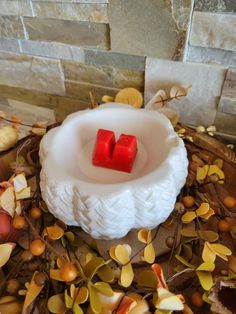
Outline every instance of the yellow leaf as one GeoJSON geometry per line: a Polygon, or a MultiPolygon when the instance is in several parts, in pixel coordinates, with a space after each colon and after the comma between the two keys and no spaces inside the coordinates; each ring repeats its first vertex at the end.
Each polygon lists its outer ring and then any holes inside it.
{"type": "Polygon", "coordinates": [[[158,296],[156,300],[155,305],[158,308],[156,309],[167,311],[178,311],[183,310],[183,303],[179,297],[180,296],[175,295],[166,289],[162,288],[158,288],[157,291],[158,296]]]}
{"type": "Polygon", "coordinates": [[[22,314],[22,308],[23,304],[19,300],[18,301],[16,297],[12,296],[5,296],[0,298],[0,313],[5,314],[22,314]]]}
{"type": "Polygon", "coordinates": [[[102,294],[107,296],[111,296],[110,297],[114,295],[114,293],[112,289],[108,283],[102,282],[97,282],[92,286],[95,288],[102,294]]]}
{"type": "Polygon", "coordinates": [[[203,289],[207,291],[211,289],[213,285],[213,279],[211,273],[206,271],[198,271],[196,272],[202,287],[203,287],[203,289]]]}
{"type": "Polygon", "coordinates": [[[102,281],[107,282],[112,282],[114,279],[114,271],[107,265],[105,265],[103,266],[97,270],[97,274],[102,281]]]}
{"type": "Polygon", "coordinates": [[[48,303],[48,309],[51,313],[60,314],[58,313],[62,314],[66,313],[67,309],[65,305],[64,296],[63,294],[56,294],[58,295],[53,295],[53,296],[49,298],[48,303]]]}
{"type": "Polygon", "coordinates": [[[121,89],[117,94],[115,98],[115,102],[128,104],[131,105],[136,108],[140,108],[142,106],[143,102],[143,97],[142,95],[137,89],[133,88],[123,88],[125,89],[121,89]]]}
{"type": "Polygon", "coordinates": [[[144,260],[149,263],[152,264],[155,260],[156,255],[155,252],[154,248],[152,243],[151,243],[147,245],[144,250],[144,260]]]}
{"type": "Polygon", "coordinates": [[[208,203],[205,202],[204,201],[196,211],[197,216],[201,216],[207,214],[208,210],[209,212],[210,207],[208,203]]]}
{"type": "Polygon", "coordinates": [[[28,198],[30,197],[30,193],[31,189],[32,188],[29,187],[25,188],[19,192],[17,192],[15,193],[16,199],[16,200],[20,200],[23,199],[28,198]]]}
{"type": "Polygon", "coordinates": [[[218,159],[218,158],[214,160],[213,164],[217,166],[218,166],[219,169],[222,169],[223,165],[223,160],[222,159],[218,159]]]}
{"type": "Polygon", "coordinates": [[[71,309],[73,306],[73,300],[68,294],[66,289],[65,291],[65,296],[64,294],[66,308],[67,308],[71,309]]]}
{"type": "Polygon", "coordinates": [[[189,223],[193,221],[196,217],[196,215],[195,211],[187,211],[182,217],[182,219],[181,217],[183,223],[189,223]]]}
{"type": "Polygon", "coordinates": [[[50,239],[53,240],[57,240],[61,238],[64,234],[64,230],[60,227],[57,225],[53,225],[55,226],[50,226],[45,228],[42,233],[43,238],[44,237],[46,236],[50,239]]]}
{"type": "Polygon", "coordinates": [[[89,292],[90,302],[90,306],[91,306],[93,312],[96,313],[96,314],[101,312],[102,308],[101,302],[99,298],[97,290],[90,284],[88,286],[89,292]]]}
{"type": "Polygon", "coordinates": [[[196,178],[198,182],[200,182],[204,181],[207,175],[208,175],[209,167],[210,166],[206,165],[202,167],[198,167],[197,170],[196,178]]]}
{"type": "Polygon", "coordinates": [[[137,304],[127,313],[132,314],[143,314],[148,313],[149,307],[149,306],[146,300],[144,299],[140,299],[142,300],[137,301],[137,304]]]}
{"type": "Polygon", "coordinates": [[[37,297],[41,291],[44,287],[44,285],[40,285],[40,286],[36,284],[34,278],[37,273],[37,271],[34,273],[28,288],[27,291],[23,307],[23,313],[26,313],[26,311],[28,307],[37,297]]]}
{"type": "Polygon", "coordinates": [[[203,263],[195,270],[200,271],[205,271],[212,272],[215,268],[215,264],[211,262],[205,262],[203,263]]]}
{"type": "Polygon", "coordinates": [[[13,178],[13,183],[15,192],[20,192],[24,189],[27,188],[27,183],[25,175],[22,173],[18,175],[13,178]]]}
{"type": "Polygon", "coordinates": [[[148,235],[150,231],[146,229],[141,229],[140,231],[139,229],[138,236],[138,240],[143,243],[147,243],[148,241],[148,235]]]}
{"type": "Polygon", "coordinates": [[[121,270],[120,283],[123,287],[129,287],[131,284],[133,280],[134,276],[134,275],[131,263],[126,264],[128,265],[123,266],[121,270]]]}
{"type": "Polygon", "coordinates": [[[114,102],[114,97],[108,96],[109,95],[104,95],[102,98],[102,102],[106,103],[110,102],[114,102]]]}
{"type": "Polygon", "coordinates": [[[122,264],[124,265],[125,264],[129,262],[129,258],[130,252],[128,252],[132,249],[130,247],[126,245],[127,246],[123,245],[117,245],[115,249],[115,256],[118,261],[122,264]],[[131,249],[128,251],[127,247],[131,249]]]}
{"type": "Polygon", "coordinates": [[[157,286],[157,279],[153,271],[149,270],[145,270],[140,273],[138,277],[138,285],[144,287],[156,288],[157,286]]]}
{"type": "Polygon", "coordinates": [[[223,245],[218,243],[213,243],[215,244],[210,244],[210,248],[217,254],[227,255],[231,255],[232,253],[232,251],[230,249],[223,245]]]}
{"type": "Polygon", "coordinates": [[[12,252],[16,245],[15,243],[10,243],[10,242],[8,243],[0,244],[0,268],[4,266],[8,261],[10,257],[12,252]]]}
{"type": "Polygon", "coordinates": [[[209,176],[213,174],[217,174],[219,177],[219,179],[222,180],[217,183],[223,184],[223,181],[225,177],[224,172],[216,165],[210,165],[208,173],[208,177],[209,176]]]}
{"type": "Polygon", "coordinates": [[[50,269],[50,278],[55,280],[58,281],[65,281],[61,278],[60,271],[59,269],[58,269],[50,269]]]}
{"type": "Polygon", "coordinates": [[[216,255],[211,249],[209,245],[211,243],[206,242],[205,241],[204,246],[202,253],[202,258],[204,262],[214,263],[216,256],[216,255]]]}
{"type": "Polygon", "coordinates": [[[72,243],[75,239],[75,235],[70,231],[68,231],[64,233],[64,235],[69,241],[70,242],[72,243]]]}
{"type": "Polygon", "coordinates": [[[196,230],[195,230],[191,228],[184,228],[182,229],[181,230],[181,235],[185,237],[197,237],[197,233],[196,230]]]}
{"type": "Polygon", "coordinates": [[[205,214],[200,216],[203,218],[207,220],[213,215],[215,215],[215,211],[211,208],[209,208],[209,211],[205,214]]]}
{"type": "Polygon", "coordinates": [[[119,262],[119,261],[116,256],[115,254],[116,246],[114,246],[109,249],[109,254],[113,260],[115,260],[118,264],[119,262]]]}
{"type": "Polygon", "coordinates": [[[198,232],[201,238],[202,239],[209,242],[213,242],[217,241],[219,237],[218,233],[215,232],[210,230],[199,230],[198,232]]]}
{"type": "Polygon", "coordinates": [[[101,257],[94,256],[83,268],[85,276],[88,278],[92,279],[96,273],[99,268],[106,264],[105,260],[101,257]]]}
{"type": "Polygon", "coordinates": [[[1,194],[0,199],[0,206],[6,211],[13,217],[14,216],[15,206],[15,202],[14,189],[13,187],[9,187],[1,194]]]}

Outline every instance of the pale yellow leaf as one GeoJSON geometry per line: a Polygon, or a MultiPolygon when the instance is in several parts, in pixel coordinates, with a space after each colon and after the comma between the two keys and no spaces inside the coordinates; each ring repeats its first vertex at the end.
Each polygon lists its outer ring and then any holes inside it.
{"type": "Polygon", "coordinates": [[[123,266],[121,270],[120,283],[123,287],[129,287],[131,284],[133,280],[134,276],[134,275],[131,263],[126,264],[128,265],[123,266]]]}
{"type": "Polygon", "coordinates": [[[196,215],[195,211],[187,211],[182,217],[181,219],[183,223],[189,223],[193,221],[196,217],[196,215]]]}
{"type": "Polygon", "coordinates": [[[149,263],[152,264],[155,260],[156,255],[155,252],[154,248],[152,243],[151,243],[147,245],[144,250],[144,260],[149,263]]]}
{"type": "Polygon", "coordinates": [[[27,291],[23,307],[23,313],[26,313],[26,311],[28,307],[37,297],[41,291],[44,287],[44,285],[40,285],[40,286],[36,284],[34,278],[37,273],[37,270],[33,275],[32,279],[31,280],[28,288],[27,291]]]}
{"type": "Polygon", "coordinates": [[[0,244],[0,268],[4,266],[8,261],[14,248],[15,248],[16,244],[14,243],[9,242],[9,243],[0,244]]]}
{"type": "Polygon", "coordinates": [[[191,87],[191,85],[190,85],[186,88],[179,86],[173,86],[170,91],[170,97],[173,98],[177,99],[178,100],[183,99],[181,98],[187,96],[188,91],[191,87]]]}
{"type": "Polygon", "coordinates": [[[200,282],[203,289],[207,291],[211,289],[213,285],[213,280],[212,276],[210,272],[202,271],[198,271],[196,272],[200,282]]]}
{"type": "Polygon", "coordinates": [[[124,245],[117,245],[115,249],[115,256],[116,258],[120,263],[124,265],[125,264],[129,262],[129,253],[126,246],[124,245]]]}
{"type": "Polygon", "coordinates": [[[13,182],[14,188],[17,193],[22,191],[25,188],[27,188],[27,183],[25,175],[22,173],[18,175],[13,178],[13,182]]]}
{"type": "Polygon", "coordinates": [[[3,209],[9,213],[9,215],[13,217],[14,216],[15,208],[16,204],[15,203],[14,188],[12,187],[8,187],[0,196],[0,205],[3,209]]]}
{"type": "Polygon", "coordinates": [[[223,245],[218,243],[212,243],[214,244],[210,244],[210,248],[217,254],[227,255],[231,255],[232,253],[232,251],[230,249],[223,245]]]}
{"type": "Polygon", "coordinates": [[[109,254],[113,260],[115,260],[118,264],[119,262],[119,261],[116,256],[115,254],[116,246],[114,246],[109,249],[109,254]]]}
{"type": "Polygon", "coordinates": [[[90,284],[88,285],[90,301],[90,305],[94,313],[96,313],[96,314],[101,312],[102,308],[102,306],[101,302],[99,298],[98,291],[93,287],[94,286],[90,284]]]}
{"type": "Polygon", "coordinates": [[[158,307],[159,310],[166,310],[179,311],[183,310],[184,307],[182,302],[178,297],[178,296],[173,295],[171,296],[164,298],[159,302],[158,307]]]}
{"type": "Polygon", "coordinates": [[[18,216],[22,214],[22,210],[21,203],[20,201],[16,201],[16,205],[15,212],[18,216]]]}
{"type": "Polygon", "coordinates": [[[26,187],[28,188],[23,188],[25,189],[21,190],[21,192],[17,192],[15,193],[16,199],[17,200],[25,199],[30,197],[30,193],[31,189],[30,187],[26,187]]]}
{"type": "Polygon", "coordinates": [[[110,102],[114,102],[114,97],[106,95],[105,94],[102,98],[102,102],[106,103],[110,102]]]}

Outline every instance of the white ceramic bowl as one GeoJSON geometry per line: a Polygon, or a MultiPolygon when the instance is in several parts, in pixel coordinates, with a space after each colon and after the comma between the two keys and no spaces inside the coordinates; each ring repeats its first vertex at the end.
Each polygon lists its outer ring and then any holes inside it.
{"type": "Polygon", "coordinates": [[[173,209],[176,198],[186,179],[188,163],[184,143],[177,135],[168,119],[163,115],[154,111],[142,109],[135,109],[127,105],[110,103],[102,106],[95,110],[87,110],[74,113],[67,117],[61,126],[51,130],[43,137],[40,147],[40,158],[42,167],[41,176],[41,185],[42,195],[50,211],[57,217],[70,225],[79,225],[85,231],[95,238],[109,239],[123,237],[133,228],[153,228],[164,221],[169,215],[173,209]],[[114,170],[96,167],[92,165],[92,154],[98,128],[111,130],[115,132],[117,139],[121,133],[136,135],[138,145],[138,153],[131,173],[120,172],[114,170]]]}

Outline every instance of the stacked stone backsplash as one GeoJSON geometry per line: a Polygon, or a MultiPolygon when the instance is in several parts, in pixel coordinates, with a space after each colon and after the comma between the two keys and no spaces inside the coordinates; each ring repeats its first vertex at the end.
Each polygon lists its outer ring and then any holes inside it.
{"type": "Polygon", "coordinates": [[[196,125],[201,124],[206,125],[215,124],[219,131],[236,135],[236,1],[231,0],[73,0],[0,0],[0,108],[12,108],[12,100],[19,107],[26,103],[51,109],[59,121],[69,113],[91,106],[89,91],[93,94],[96,101],[100,102],[104,94],[113,96],[123,87],[134,87],[145,94],[146,103],[159,87],[168,89],[174,84],[193,85],[188,97],[181,104],[171,104],[180,111],[182,121],[196,125]]]}

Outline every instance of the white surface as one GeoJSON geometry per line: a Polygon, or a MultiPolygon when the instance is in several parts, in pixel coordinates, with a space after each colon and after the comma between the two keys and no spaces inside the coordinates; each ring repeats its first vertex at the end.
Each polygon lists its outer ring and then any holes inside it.
{"type": "Polygon", "coordinates": [[[40,148],[40,157],[42,166],[41,179],[41,188],[43,197],[52,213],[70,225],[79,225],[95,238],[118,238],[124,236],[130,229],[143,227],[152,228],[164,221],[169,215],[173,208],[177,196],[186,179],[187,171],[187,161],[186,152],[183,142],[176,134],[168,119],[161,114],[150,110],[136,109],[126,105],[118,104],[106,104],[95,110],[80,111],[69,116],[61,126],[52,130],[43,138],[40,148]],[[114,131],[117,137],[122,133],[136,135],[138,143],[138,154],[131,174],[108,169],[99,168],[92,165],[92,152],[98,128],[102,128],[114,131]]]}

